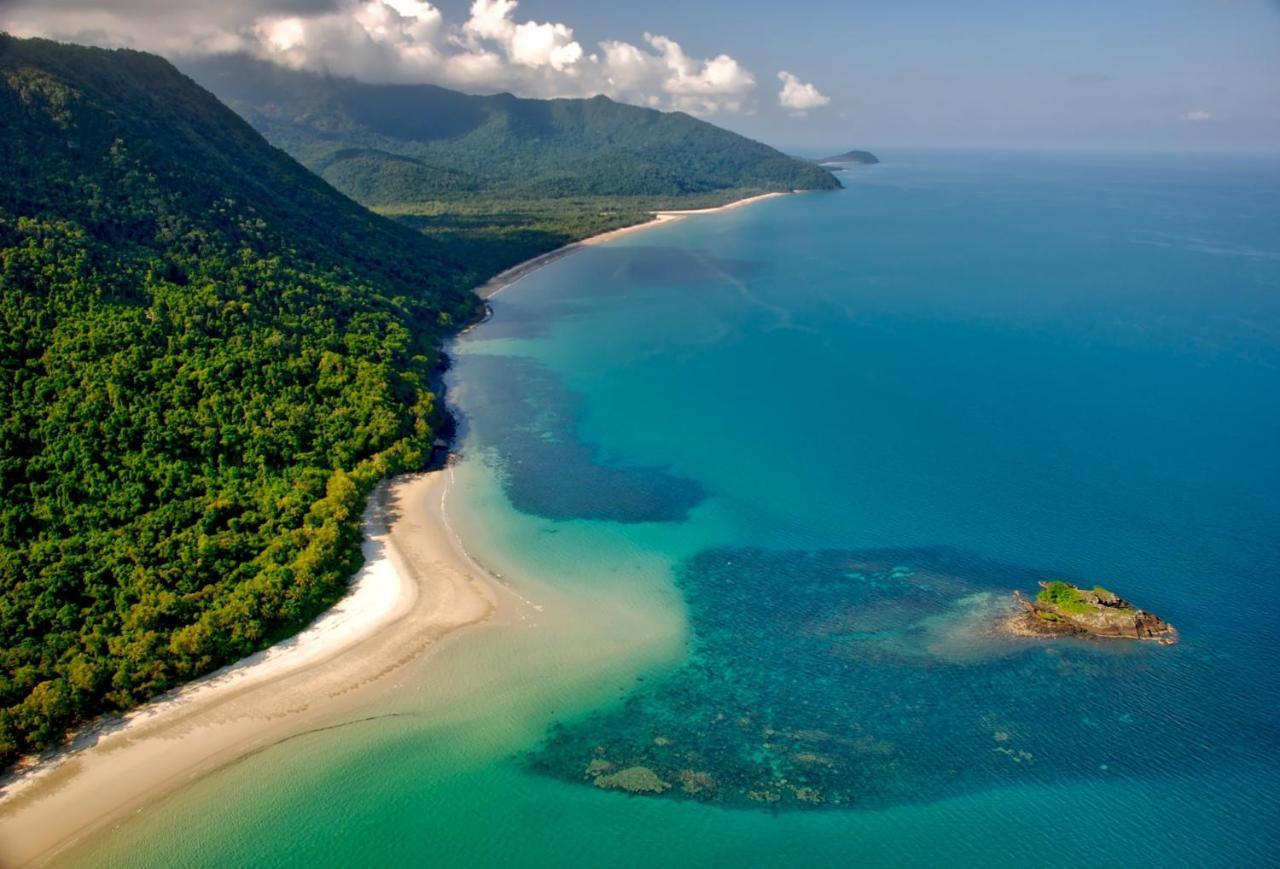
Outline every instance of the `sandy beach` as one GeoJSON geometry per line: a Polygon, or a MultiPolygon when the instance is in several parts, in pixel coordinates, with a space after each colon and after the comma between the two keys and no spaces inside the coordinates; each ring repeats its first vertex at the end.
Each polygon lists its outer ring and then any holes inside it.
{"type": "MultiPolygon", "coordinates": [[[[103,719],[79,733],[68,747],[45,755],[0,782],[0,867],[44,864],[87,837],[173,791],[241,758],[301,733],[358,718],[360,702],[392,687],[398,668],[426,654],[469,625],[515,620],[532,605],[473,562],[449,525],[444,509],[451,477],[446,469],[384,481],[371,498],[364,519],[366,562],[342,600],[296,636],[184,686],[120,718],[103,719]]],[[[522,263],[489,281],[476,292],[486,299],[538,268],[590,245],[690,216],[725,211],[784,194],[771,192],[714,208],[656,212],[653,220],[594,236],[522,263]]]]}
{"type": "Polygon", "coordinates": [[[447,469],[385,481],[370,500],[365,516],[365,566],[353,580],[350,593],[299,635],[194,682],[119,719],[105,720],[83,732],[72,745],[4,783],[0,800],[0,867],[40,864],[99,829],[211,771],[296,734],[359,716],[359,706],[370,693],[390,689],[400,666],[433,650],[443,638],[463,627],[509,616],[524,605],[468,557],[443,516],[450,474],[447,469]]]}
{"type": "Polygon", "coordinates": [[[498,274],[475,291],[483,300],[491,298],[525,276],[586,246],[595,245],[626,235],[690,216],[728,211],[786,194],[781,192],[772,192],[737,200],[722,206],[698,209],[655,211],[652,220],[598,234],[523,262],[498,274]]]}

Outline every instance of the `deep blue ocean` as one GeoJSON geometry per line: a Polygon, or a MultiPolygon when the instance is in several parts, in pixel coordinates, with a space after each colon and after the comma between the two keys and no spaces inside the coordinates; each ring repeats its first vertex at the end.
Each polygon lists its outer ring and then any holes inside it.
{"type": "Polygon", "coordinates": [[[493,298],[493,318],[456,341],[449,386],[464,432],[451,509],[466,545],[541,609],[537,625],[478,634],[457,644],[388,724],[312,735],[244,762],[155,811],[149,836],[126,832],[96,858],[102,864],[330,865],[408,863],[479,866],[1280,866],[1280,161],[1243,158],[884,152],[884,164],[848,171],[843,192],[795,195],[655,227],[582,250],[532,274],[493,298]],[[999,628],[1014,591],[1053,577],[1106,586],[1178,627],[1180,644],[1010,638],[999,628]]]}

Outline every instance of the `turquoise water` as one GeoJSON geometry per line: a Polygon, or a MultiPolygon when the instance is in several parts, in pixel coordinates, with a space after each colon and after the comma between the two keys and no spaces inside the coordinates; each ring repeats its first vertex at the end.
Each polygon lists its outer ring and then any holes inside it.
{"type": "Polygon", "coordinates": [[[1280,623],[1267,615],[1280,590],[1280,165],[1257,160],[917,154],[846,175],[847,191],[790,197],[655,228],[585,250],[531,275],[495,298],[493,318],[457,343],[452,396],[463,419],[463,452],[450,512],[471,549],[544,610],[528,629],[480,631],[451,646],[406,694],[387,703],[405,716],[300,738],[206,779],[96,845],[85,861],[110,864],[700,865],[1274,865],[1280,849],[1280,623]],[[995,629],[1013,590],[1050,576],[1106,585],[1180,628],[1178,646],[1010,640],[995,629]]]}

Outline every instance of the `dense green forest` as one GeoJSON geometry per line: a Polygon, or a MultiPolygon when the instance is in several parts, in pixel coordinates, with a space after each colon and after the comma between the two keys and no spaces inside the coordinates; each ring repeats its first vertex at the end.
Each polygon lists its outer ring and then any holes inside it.
{"type": "Polygon", "coordinates": [[[182,62],[185,70],[236,110],[270,140],[359,202],[409,223],[454,245],[465,245],[490,256],[497,240],[502,253],[521,253],[511,263],[593,233],[643,221],[652,210],[712,206],[761,192],[837,189],[840,183],[825,169],[690,116],[616,103],[608,98],[536,100],[509,95],[473,96],[430,85],[378,85],[290,70],[242,56],[226,55],[182,62]]]}
{"type": "Polygon", "coordinates": [[[466,265],[441,244],[359,207],[269,144],[241,119],[159,57],[128,51],[110,52],[0,36],[0,492],[0,762],[59,741],[66,728],[100,711],[124,709],[295,631],[340,596],[360,562],[360,519],[366,494],[381,476],[423,465],[439,416],[430,383],[442,334],[474,313],[469,288],[494,270],[483,262],[466,265]]]}

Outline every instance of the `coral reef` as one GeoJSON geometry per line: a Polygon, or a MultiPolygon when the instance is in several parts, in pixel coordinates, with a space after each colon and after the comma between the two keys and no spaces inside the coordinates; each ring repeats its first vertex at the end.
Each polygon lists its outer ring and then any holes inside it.
{"type": "Polygon", "coordinates": [[[635,794],[660,794],[670,789],[671,785],[662,779],[651,769],[641,766],[634,766],[611,773],[594,777],[594,784],[599,788],[621,790],[635,794]]]}

